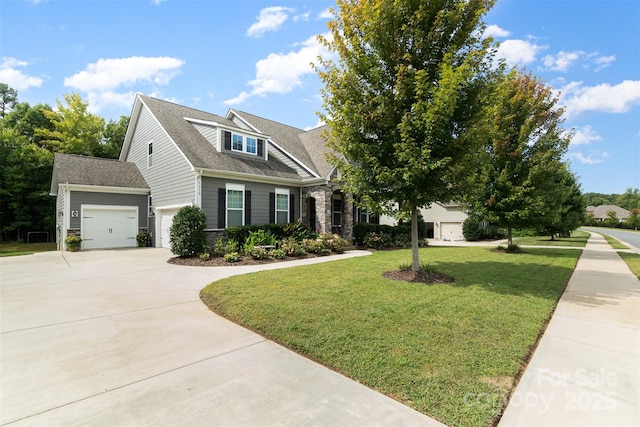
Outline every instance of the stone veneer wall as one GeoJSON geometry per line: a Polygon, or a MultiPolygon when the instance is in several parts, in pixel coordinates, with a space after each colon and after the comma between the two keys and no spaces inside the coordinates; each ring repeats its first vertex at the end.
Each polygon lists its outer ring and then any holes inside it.
{"type": "MultiPolygon", "coordinates": [[[[340,187],[337,183],[331,182],[330,183],[311,187],[303,188],[302,196],[303,200],[302,217],[307,225],[310,217],[308,200],[311,196],[315,199],[316,215],[314,229],[319,232],[332,232],[332,197],[335,191],[340,191],[340,187]]],[[[350,242],[353,238],[353,204],[347,194],[342,193],[343,201],[343,209],[341,235],[350,242]]]]}

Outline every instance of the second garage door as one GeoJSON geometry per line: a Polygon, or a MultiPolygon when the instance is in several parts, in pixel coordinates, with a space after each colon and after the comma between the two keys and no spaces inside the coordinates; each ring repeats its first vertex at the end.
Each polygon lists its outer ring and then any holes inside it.
{"type": "Polygon", "coordinates": [[[136,236],[138,231],[138,209],[134,206],[93,206],[91,207],[82,207],[82,249],[112,248],[133,247],[137,246],[136,236]]]}
{"type": "Polygon", "coordinates": [[[440,223],[441,231],[441,239],[447,241],[458,241],[463,240],[462,225],[461,223],[448,223],[442,222],[444,223],[440,223]]]}

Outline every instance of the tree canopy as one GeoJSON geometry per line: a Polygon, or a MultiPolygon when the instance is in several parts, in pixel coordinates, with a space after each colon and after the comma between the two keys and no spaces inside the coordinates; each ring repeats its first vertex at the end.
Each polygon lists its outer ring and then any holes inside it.
{"type": "Polygon", "coordinates": [[[509,245],[512,245],[512,229],[517,228],[550,226],[555,223],[563,198],[559,184],[567,182],[568,169],[562,159],[567,150],[571,136],[562,127],[562,110],[556,107],[557,99],[550,88],[532,74],[514,70],[500,77],[491,96],[492,101],[485,110],[485,119],[479,126],[478,135],[485,135],[484,149],[481,153],[481,179],[477,180],[476,191],[471,193],[472,205],[477,211],[484,212],[489,220],[507,229],[509,245]]]}
{"type": "Polygon", "coordinates": [[[418,270],[417,213],[419,208],[434,202],[456,198],[459,188],[456,184],[466,161],[475,151],[476,142],[466,135],[479,111],[484,94],[485,76],[490,70],[489,57],[491,41],[482,39],[483,16],[493,4],[494,0],[446,0],[435,2],[408,0],[338,0],[333,20],[329,22],[331,37],[321,38],[329,50],[337,54],[337,60],[323,60],[316,69],[325,86],[322,92],[325,112],[320,115],[329,126],[328,144],[337,154],[330,159],[342,173],[344,189],[357,195],[368,208],[379,211],[396,203],[399,210],[412,215],[412,270],[418,270]]]}
{"type": "Polygon", "coordinates": [[[129,119],[123,116],[117,121],[112,120],[105,124],[104,119],[88,112],[88,105],[76,94],[64,95],[65,104],[58,102],[56,111],[44,103],[32,107],[28,103],[18,102],[18,93],[4,84],[0,83],[0,95],[2,99],[3,115],[0,119],[0,231],[2,240],[26,240],[28,231],[54,230],[54,198],[49,195],[54,151],[66,153],[115,158],[119,156],[129,119]]]}

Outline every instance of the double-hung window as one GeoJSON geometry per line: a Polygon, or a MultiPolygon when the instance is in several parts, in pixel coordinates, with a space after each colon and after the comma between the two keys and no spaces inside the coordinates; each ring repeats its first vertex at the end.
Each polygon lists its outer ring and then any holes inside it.
{"type": "Polygon", "coordinates": [[[276,189],[276,223],[280,224],[284,224],[289,222],[289,190],[285,189],[276,189]]]}
{"type": "Polygon", "coordinates": [[[242,135],[237,134],[233,133],[235,134],[232,134],[232,150],[235,151],[243,151],[243,139],[242,135]]]}
{"type": "Polygon", "coordinates": [[[153,147],[153,143],[151,140],[148,144],[148,155],[147,160],[148,168],[151,168],[153,163],[152,161],[153,147]]]}
{"type": "Polygon", "coordinates": [[[226,189],[226,200],[227,216],[226,225],[227,227],[240,226],[244,226],[244,186],[235,184],[227,184],[226,189]]]}
{"type": "Polygon", "coordinates": [[[252,154],[257,154],[257,139],[252,137],[246,137],[246,152],[252,154]]]}

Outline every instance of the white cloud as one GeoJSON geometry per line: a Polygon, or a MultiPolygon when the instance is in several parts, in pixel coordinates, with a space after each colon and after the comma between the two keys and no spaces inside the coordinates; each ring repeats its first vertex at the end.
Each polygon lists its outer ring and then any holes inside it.
{"type": "Polygon", "coordinates": [[[584,87],[582,82],[572,82],[561,89],[560,105],[564,105],[567,116],[571,117],[586,111],[593,111],[613,113],[624,113],[628,111],[636,105],[640,105],[640,80],[626,80],[616,85],[604,84],[588,87],[584,87]]]}
{"type": "Polygon", "coordinates": [[[324,10],[318,15],[318,19],[333,19],[333,16],[329,8],[328,8],[324,10]]]}
{"type": "Polygon", "coordinates": [[[106,107],[128,107],[136,94],[132,91],[121,92],[116,90],[122,86],[130,87],[136,84],[145,83],[156,85],[167,85],[172,78],[179,74],[184,61],[180,59],[169,57],[129,57],[123,58],[100,59],[95,63],[87,65],[86,69],[64,80],[64,85],[87,93],[90,109],[94,114],[106,107]]]}
{"type": "Polygon", "coordinates": [[[487,26],[483,34],[484,37],[508,37],[510,34],[510,32],[502,28],[497,25],[494,24],[492,25],[487,26]]]}
{"type": "Polygon", "coordinates": [[[6,83],[10,87],[18,91],[22,90],[26,90],[32,87],[39,87],[43,84],[43,79],[27,75],[22,70],[18,69],[26,67],[30,64],[26,61],[22,61],[12,57],[3,57],[0,63],[0,82],[6,83]]]}
{"type": "Polygon", "coordinates": [[[505,60],[507,64],[512,66],[517,65],[526,65],[535,61],[538,53],[546,48],[546,46],[540,46],[531,41],[516,39],[509,39],[511,40],[506,40],[500,43],[497,53],[497,57],[505,60]]]}
{"type": "Polygon", "coordinates": [[[586,54],[582,51],[578,51],[570,52],[561,51],[556,55],[546,55],[543,60],[544,66],[551,70],[565,72],[582,57],[586,54]]]}
{"type": "Polygon", "coordinates": [[[171,79],[180,72],[180,67],[184,64],[183,60],[170,57],[129,57],[125,58],[101,59],[96,62],[87,66],[85,70],[64,79],[64,85],[88,92],[111,90],[122,85],[131,85],[140,81],[152,82],[159,85],[168,84],[171,79]]]}
{"type": "Polygon", "coordinates": [[[596,65],[595,72],[599,71],[611,65],[616,59],[615,55],[612,55],[608,56],[602,56],[595,59],[594,62],[596,65]]]}
{"type": "Polygon", "coordinates": [[[602,152],[594,150],[586,154],[579,152],[573,152],[568,154],[568,157],[576,160],[582,164],[597,164],[601,163],[610,155],[606,152],[602,152]]]}
{"type": "Polygon", "coordinates": [[[295,21],[293,22],[308,22],[310,17],[311,12],[307,12],[305,13],[299,14],[294,16],[293,20],[295,21]]]}
{"type": "Polygon", "coordinates": [[[304,75],[315,73],[310,64],[316,62],[318,57],[328,57],[329,53],[324,46],[317,41],[316,37],[309,37],[298,51],[293,51],[286,54],[270,54],[256,63],[256,77],[247,83],[253,88],[249,91],[243,91],[237,97],[224,101],[228,105],[238,105],[253,96],[264,96],[270,93],[285,94],[302,85],[304,75]]]}
{"type": "Polygon", "coordinates": [[[581,129],[576,130],[571,140],[571,145],[573,146],[582,145],[586,145],[592,143],[592,142],[601,140],[603,138],[589,125],[587,125],[581,129]]]}
{"type": "Polygon", "coordinates": [[[294,9],[285,7],[273,6],[275,7],[268,7],[261,10],[256,22],[251,25],[247,30],[246,35],[252,37],[257,37],[262,36],[265,32],[278,30],[288,18],[288,14],[294,11],[294,9]]]}

